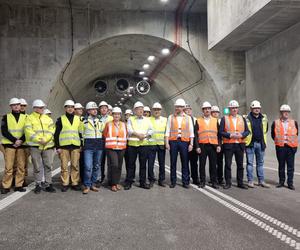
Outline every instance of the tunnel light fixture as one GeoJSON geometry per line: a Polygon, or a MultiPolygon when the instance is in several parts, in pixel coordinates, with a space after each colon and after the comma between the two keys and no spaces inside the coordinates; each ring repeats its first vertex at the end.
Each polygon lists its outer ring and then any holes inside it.
{"type": "Polygon", "coordinates": [[[132,94],[127,95],[130,97],[132,97],[132,94]]]}
{"type": "Polygon", "coordinates": [[[124,96],[127,97],[127,94],[125,92],[124,96]]]}
{"type": "Polygon", "coordinates": [[[140,75],[144,75],[146,73],[144,71],[140,71],[139,74],[140,75]]]}
{"type": "Polygon", "coordinates": [[[143,77],[143,81],[144,80],[146,81],[150,79],[147,77],[143,77]]]}
{"type": "Polygon", "coordinates": [[[163,48],[165,49],[162,49],[161,53],[164,55],[166,55],[170,54],[170,50],[167,48],[163,48]]]}
{"type": "Polygon", "coordinates": [[[169,1],[167,0],[159,0],[163,3],[167,3],[169,1]]]}
{"type": "Polygon", "coordinates": [[[150,68],[150,64],[144,64],[143,66],[143,70],[144,68],[145,70],[150,68]]]}
{"type": "Polygon", "coordinates": [[[147,60],[150,62],[153,62],[155,60],[155,56],[151,55],[150,55],[147,60]]]}
{"type": "Polygon", "coordinates": [[[123,101],[124,99],[122,96],[121,100],[123,101]]]}
{"type": "Polygon", "coordinates": [[[130,86],[129,89],[134,89],[134,87],[132,86],[130,86]]]}

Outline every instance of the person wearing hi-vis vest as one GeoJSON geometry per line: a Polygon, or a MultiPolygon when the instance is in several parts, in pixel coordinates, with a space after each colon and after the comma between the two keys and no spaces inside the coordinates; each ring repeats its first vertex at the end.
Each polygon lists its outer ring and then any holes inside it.
{"type": "Polygon", "coordinates": [[[230,100],[228,107],[230,110],[230,114],[225,116],[221,119],[219,133],[222,138],[223,142],[223,146],[225,158],[225,179],[226,183],[223,189],[227,189],[231,188],[232,182],[232,176],[231,172],[232,160],[234,154],[237,167],[237,187],[243,189],[249,189],[243,182],[244,171],[243,162],[245,147],[245,139],[249,134],[248,127],[246,121],[242,116],[238,114],[239,108],[239,103],[235,100],[230,100]]]}
{"type": "Polygon", "coordinates": [[[177,162],[178,152],[180,155],[182,171],[182,183],[184,188],[189,188],[190,180],[190,175],[188,163],[188,152],[191,152],[193,149],[194,133],[194,128],[193,123],[191,117],[185,114],[184,111],[186,104],[184,100],[180,98],[176,100],[174,105],[175,109],[175,113],[168,117],[165,138],[166,149],[170,151],[171,171],[170,175],[171,181],[170,188],[175,188],[177,179],[177,162]]]}
{"type": "Polygon", "coordinates": [[[246,171],[247,169],[248,187],[250,188],[254,188],[253,176],[254,160],[254,155],[256,159],[256,169],[258,181],[258,185],[262,187],[269,188],[269,185],[265,183],[264,172],[264,156],[267,143],[268,121],[266,114],[261,114],[261,105],[259,101],[255,100],[252,101],[250,106],[251,112],[245,117],[247,122],[248,127],[250,134],[245,138],[246,148],[246,152],[247,164],[246,171]]]}
{"type": "Polygon", "coordinates": [[[128,136],[128,152],[129,164],[128,169],[126,174],[126,178],[124,188],[125,190],[129,190],[131,188],[135,178],[136,162],[137,156],[139,156],[139,167],[140,165],[139,173],[139,177],[140,187],[146,189],[150,189],[150,185],[146,181],[146,167],[149,151],[148,141],[151,137],[153,133],[152,125],[149,118],[143,116],[144,105],[139,101],[134,104],[134,111],[135,115],[130,117],[127,122],[128,136]]]}
{"type": "Polygon", "coordinates": [[[122,110],[118,107],[114,107],[112,111],[113,121],[106,123],[105,128],[103,132],[105,139],[105,147],[107,156],[108,172],[107,170],[108,176],[108,183],[112,191],[116,192],[121,189],[120,183],[120,179],[122,170],[123,160],[125,152],[127,145],[127,131],[126,124],[121,121],[122,110]]]}
{"type": "Polygon", "coordinates": [[[43,114],[46,104],[42,100],[38,99],[33,102],[33,112],[27,116],[25,126],[25,131],[26,141],[30,148],[30,152],[34,169],[34,176],[36,185],[34,192],[38,195],[42,189],[41,187],[42,177],[40,172],[42,167],[44,168],[45,182],[45,191],[53,193],[56,192],[52,184],[52,176],[51,171],[53,166],[54,152],[54,138],[55,126],[52,119],[47,115],[43,114]]]}
{"type": "Polygon", "coordinates": [[[207,156],[209,159],[209,169],[211,184],[212,188],[218,189],[217,180],[217,153],[221,151],[221,144],[218,135],[219,128],[219,124],[217,119],[211,116],[211,104],[208,102],[203,102],[202,108],[203,116],[198,118],[195,127],[195,138],[194,142],[196,147],[196,150],[199,155],[200,165],[200,182],[199,187],[204,188],[206,184],[206,164],[207,156]]]}
{"type": "Polygon", "coordinates": [[[156,180],[154,172],[154,167],[155,163],[156,155],[158,156],[159,172],[158,185],[165,188],[165,141],[164,139],[167,121],[167,118],[161,116],[162,107],[160,103],[157,102],[152,105],[152,115],[150,119],[153,129],[153,133],[149,141],[148,145],[150,146],[150,150],[148,160],[148,177],[151,187],[156,180]]]}
{"type": "Polygon", "coordinates": [[[1,142],[4,147],[5,168],[3,177],[2,182],[2,188],[1,193],[5,194],[9,192],[12,185],[13,179],[13,172],[14,164],[16,161],[16,167],[15,186],[14,191],[24,192],[27,190],[23,188],[23,184],[25,176],[25,167],[26,157],[25,148],[21,145],[25,142],[24,129],[26,116],[20,113],[20,100],[17,98],[12,98],[9,103],[12,112],[2,117],[1,128],[3,138],[1,142]]]}
{"type": "Polygon", "coordinates": [[[61,191],[64,192],[68,191],[70,178],[71,176],[71,186],[73,190],[77,191],[81,190],[79,183],[80,178],[79,175],[79,161],[80,157],[81,137],[81,122],[79,116],[74,115],[74,109],[75,103],[71,100],[67,100],[64,104],[65,114],[58,118],[56,122],[56,128],[54,136],[56,150],[59,155],[61,162],[61,178],[62,186],[61,191]],[[70,173],[68,164],[70,161],[70,173]]]}
{"type": "Polygon", "coordinates": [[[104,125],[99,119],[97,115],[97,111],[98,107],[95,102],[88,102],[86,105],[86,111],[88,116],[83,120],[82,127],[84,142],[83,141],[84,157],[84,163],[85,163],[84,167],[83,186],[84,184],[83,190],[83,194],[88,194],[90,190],[98,193],[99,189],[96,185],[98,176],[99,176],[101,170],[100,168],[101,158],[104,146],[103,136],[102,136],[104,125]]]}
{"type": "Polygon", "coordinates": [[[298,122],[290,118],[290,114],[291,110],[290,106],[284,103],[280,108],[280,118],[274,121],[271,128],[271,135],[276,147],[276,154],[278,162],[278,166],[279,182],[277,188],[283,187],[286,179],[285,170],[285,165],[287,165],[287,184],[289,189],[296,190],[293,181],[294,173],[295,155],[297,151],[298,145],[298,122]]]}

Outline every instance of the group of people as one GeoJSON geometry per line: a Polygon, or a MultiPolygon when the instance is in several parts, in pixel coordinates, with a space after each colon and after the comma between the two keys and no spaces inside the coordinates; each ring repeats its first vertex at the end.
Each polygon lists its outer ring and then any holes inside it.
{"type": "MultiPolygon", "coordinates": [[[[33,102],[31,114],[26,114],[27,103],[24,99],[12,98],[9,103],[11,112],[3,116],[1,126],[3,151],[5,158],[5,170],[3,176],[1,194],[7,194],[14,184],[14,191],[25,192],[29,155],[32,160],[35,183],[34,193],[39,194],[43,189],[47,192],[57,192],[52,183],[52,171],[55,152],[59,155],[61,163],[61,191],[66,192],[69,188],[87,194],[91,191],[98,192],[101,184],[105,178],[105,162],[107,162],[107,182],[112,191],[116,192],[122,189],[129,190],[136,179],[136,161],[139,165],[139,186],[144,189],[151,189],[156,181],[160,187],[166,187],[165,176],[165,165],[166,151],[170,152],[170,188],[175,188],[177,183],[177,159],[180,154],[182,187],[189,188],[191,180],[202,189],[209,182],[212,188],[218,189],[221,185],[225,190],[232,187],[232,163],[234,155],[237,168],[237,187],[243,189],[254,188],[253,170],[255,157],[258,182],[258,186],[269,188],[264,176],[264,155],[267,143],[268,123],[267,115],[261,113],[261,103],[255,100],[251,103],[249,115],[239,115],[239,102],[231,100],[228,106],[230,113],[221,118],[219,108],[205,101],[202,106],[202,115],[197,118],[193,116],[192,108],[182,99],[177,99],[174,104],[174,113],[166,117],[162,117],[162,104],[155,102],[151,109],[139,101],[134,104],[133,111],[127,109],[123,118],[120,107],[111,108],[104,100],[98,105],[94,102],[88,102],[85,107],[69,99],[64,104],[65,113],[54,122],[44,102],[38,99],[33,102]],[[120,184],[123,161],[125,158],[126,176],[123,187],[120,184]],[[247,161],[246,168],[248,183],[244,183],[244,170],[243,163],[245,152],[247,161]],[[206,176],[206,164],[209,159],[209,181],[206,176]],[[154,171],[155,165],[159,166],[158,179],[154,171]]],[[[280,107],[280,117],[271,125],[271,134],[275,143],[279,177],[278,188],[284,187],[286,179],[285,169],[287,165],[287,187],[292,190],[296,189],[293,182],[295,155],[298,145],[298,123],[290,117],[291,108],[285,104],[280,107]]]]}

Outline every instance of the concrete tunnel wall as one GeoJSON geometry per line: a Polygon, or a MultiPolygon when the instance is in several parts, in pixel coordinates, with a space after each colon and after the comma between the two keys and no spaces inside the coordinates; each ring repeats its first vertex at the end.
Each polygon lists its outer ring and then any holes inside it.
{"type": "MultiPolygon", "coordinates": [[[[64,100],[69,97],[62,87],[59,91],[60,98],[55,97],[56,83],[71,54],[70,18],[68,9],[63,7],[45,7],[14,5],[1,5],[0,12],[0,91],[1,95],[0,102],[0,110],[4,113],[8,110],[7,103],[10,97],[15,96],[26,98],[31,103],[34,98],[41,98],[47,101],[57,116],[62,110],[61,106],[64,100]]],[[[244,110],[246,105],[244,53],[207,51],[207,18],[205,14],[195,13],[190,16],[190,42],[195,56],[206,72],[207,85],[198,85],[186,92],[180,96],[190,101],[194,109],[198,112],[200,103],[207,98],[208,89],[212,87],[217,98],[210,101],[225,105],[231,97],[238,99],[244,110]]],[[[160,38],[174,42],[175,22],[175,13],[171,12],[166,13],[149,11],[109,11],[91,10],[89,16],[86,9],[74,9],[74,56],[84,49],[108,38],[129,34],[147,35],[160,38]]],[[[158,86],[164,86],[169,87],[165,72],[163,69],[157,77],[158,86]]],[[[187,50],[185,21],[181,31],[182,48],[187,50]]],[[[176,82],[177,90],[183,90],[192,81],[185,84],[176,82]]],[[[171,112],[173,98],[166,104],[167,112],[171,112]]],[[[176,90],[171,84],[170,96],[164,96],[164,100],[169,98],[176,90]]],[[[150,103],[151,94],[145,100],[150,103]]],[[[174,79],[181,79],[175,75],[174,79]]]]}

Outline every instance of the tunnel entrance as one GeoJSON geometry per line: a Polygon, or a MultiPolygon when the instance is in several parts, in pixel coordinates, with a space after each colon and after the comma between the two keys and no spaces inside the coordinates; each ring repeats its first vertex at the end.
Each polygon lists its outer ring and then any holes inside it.
{"type": "Polygon", "coordinates": [[[56,115],[62,112],[63,102],[67,99],[72,98],[76,101],[84,104],[92,100],[98,103],[104,99],[113,106],[122,106],[122,108],[131,108],[133,104],[136,100],[141,100],[146,105],[150,106],[157,101],[162,103],[166,112],[171,112],[173,108],[173,101],[179,97],[183,97],[197,112],[199,106],[203,101],[208,100],[214,104],[218,104],[218,98],[216,93],[214,84],[207,72],[202,66],[189,52],[167,40],[161,38],[145,35],[132,34],[112,37],[95,43],[76,54],[68,67],[62,71],[51,92],[49,103],[51,108],[56,115]]]}

